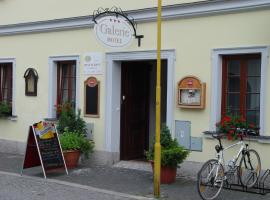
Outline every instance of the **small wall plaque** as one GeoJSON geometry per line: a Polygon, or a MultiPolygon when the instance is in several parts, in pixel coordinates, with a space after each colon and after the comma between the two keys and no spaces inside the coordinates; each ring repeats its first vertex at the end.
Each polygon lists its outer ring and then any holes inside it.
{"type": "Polygon", "coordinates": [[[205,94],[206,84],[201,82],[197,77],[193,76],[187,76],[180,80],[178,84],[178,107],[185,108],[191,108],[204,109],[205,107],[205,94]]]}
{"type": "Polygon", "coordinates": [[[24,75],[25,81],[25,95],[28,96],[37,96],[37,87],[38,75],[37,71],[33,68],[29,68],[25,71],[24,75]]]}

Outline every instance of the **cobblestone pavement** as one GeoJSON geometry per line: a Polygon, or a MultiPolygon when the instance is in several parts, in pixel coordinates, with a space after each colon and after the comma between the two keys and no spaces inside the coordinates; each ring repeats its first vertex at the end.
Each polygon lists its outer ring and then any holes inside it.
{"type": "Polygon", "coordinates": [[[131,196],[133,195],[128,195],[120,193],[102,190],[99,190],[95,188],[82,186],[74,184],[65,183],[60,181],[50,181],[43,179],[39,178],[27,177],[14,174],[0,172],[0,199],[3,200],[76,200],[138,200],[142,200],[147,198],[135,197],[131,196]]]}
{"type": "MultiPolygon", "coordinates": [[[[80,167],[70,172],[68,176],[63,174],[51,174],[48,176],[48,180],[57,180],[79,184],[83,186],[89,186],[106,190],[129,194],[132,195],[137,195],[147,197],[152,197],[153,191],[153,179],[151,169],[142,169],[145,167],[140,164],[130,162],[134,169],[132,169],[124,163],[120,163],[112,167],[106,166],[85,166],[81,165],[80,167]]],[[[177,176],[176,183],[168,185],[161,185],[161,199],[168,200],[200,200],[196,187],[196,174],[199,167],[194,163],[184,163],[180,169],[177,176]]],[[[264,196],[255,194],[226,190],[222,190],[221,194],[217,200],[270,200],[270,194],[264,196]]],[[[22,160],[22,156],[4,154],[0,154],[0,171],[6,171],[19,173],[20,171],[22,160]]],[[[42,171],[40,167],[35,169],[30,169],[25,171],[24,174],[36,177],[42,177],[42,171]]],[[[81,195],[77,193],[77,195],[81,195]]]]}
{"type": "MultiPolygon", "coordinates": [[[[151,172],[134,170],[119,168],[118,169],[114,168],[107,167],[103,168],[101,167],[96,168],[76,170],[71,173],[70,176],[64,176],[58,177],[60,180],[71,181],[100,188],[127,193],[135,195],[139,195],[149,197],[151,197],[153,193],[153,178],[151,172]]],[[[161,185],[161,195],[162,199],[171,200],[200,200],[196,187],[196,183],[193,179],[186,178],[182,175],[183,176],[177,176],[176,182],[174,184],[166,185],[161,185]]],[[[223,190],[220,196],[217,200],[257,200],[270,200],[270,195],[265,196],[247,193],[225,190],[223,190]]]]}

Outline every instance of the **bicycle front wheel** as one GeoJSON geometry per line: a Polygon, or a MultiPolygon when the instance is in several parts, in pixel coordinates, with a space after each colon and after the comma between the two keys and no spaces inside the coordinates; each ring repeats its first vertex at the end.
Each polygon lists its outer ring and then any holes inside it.
{"type": "Polygon", "coordinates": [[[201,169],[198,173],[197,180],[197,186],[198,192],[202,199],[207,200],[212,200],[216,198],[219,194],[220,193],[223,186],[224,176],[224,169],[222,165],[217,161],[219,160],[212,159],[210,160],[209,160],[205,163],[204,164],[201,169]]]}
{"type": "Polygon", "coordinates": [[[251,149],[243,153],[240,163],[239,172],[239,178],[242,185],[248,187],[248,188],[253,187],[256,183],[260,175],[261,167],[261,163],[260,158],[258,154],[255,150],[251,149]]]}

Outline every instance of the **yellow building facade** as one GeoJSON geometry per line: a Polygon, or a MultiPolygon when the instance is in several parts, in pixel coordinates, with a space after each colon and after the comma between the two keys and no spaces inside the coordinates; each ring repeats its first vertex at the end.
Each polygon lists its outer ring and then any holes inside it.
{"type": "MultiPolygon", "coordinates": [[[[55,118],[56,114],[55,108],[57,96],[57,65],[62,62],[71,61],[75,67],[75,107],[84,110],[86,105],[84,82],[90,77],[95,77],[99,82],[100,86],[98,103],[99,111],[98,116],[83,116],[85,121],[94,125],[93,136],[96,146],[95,159],[103,163],[112,163],[123,159],[127,160],[137,158],[131,147],[143,145],[138,151],[146,150],[151,144],[154,133],[154,115],[156,43],[156,18],[157,14],[156,1],[128,1],[118,0],[110,1],[100,0],[72,2],[50,0],[42,2],[31,0],[23,1],[15,0],[11,1],[1,0],[0,5],[0,66],[10,62],[12,66],[12,116],[0,118],[0,152],[24,153],[25,143],[27,138],[29,125],[48,118],[55,118]],[[136,39],[127,47],[119,49],[111,49],[101,44],[96,38],[92,18],[93,12],[99,8],[110,8],[114,6],[119,7],[137,22],[137,33],[144,36],[139,47],[136,39]],[[33,68],[38,72],[37,96],[26,96],[24,73],[29,68],[33,68]],[[129,134],[140,134],[135,132],[136,126],[131,122],[137,116],[136,109],[145,114],[137,117],[137,122],[139,117],[146,124],[143,128],[145,133],[140,140],[132,144],[130,137],[123,136],[126,129],[129,134]],[[85,59],[88,54],[100,56],[100,72],[92,74],[85,71],[85,59]],[[141,106],[136,97],[141,95],[145,105],[140,109],[136,105],[141,106]],[[146,83],[147,90],[142,89],[146,83]],[[126,99],[129,104],[124,107],[126,99]]],[[[268,154],[270,149],[270,108],[269,104],[270,94],[269,88],[270,80],[269,59],[270,31],[270,0],[205,1],[191,0],[163,0],[162,46],[162,65],[163,69],[162,94],[162,121],[166,122],[172,133],[179,141],[184,140],[187,147],[193,151],[187,160],[202,162],[215,156],[214,146],[218,142],[202,132],[216,130],[216,123],[220,121],[223,110],[223,91],[224,71],[222,67],[225,59],[240,56],[240,60],[252,59],[250,66],[259,66],[259,73],[253,87],[257,96],[251,99],[250,108],[246,108],[247,118],[257,117],[256,125],[260,127],[260,136],[252,138],[249,142],[252,148],[256,149],[261,157],[263,168],[269,168],[270,162],[268,154]],[[196,77],[206,85],[205,94],[205,105],[203,109],[179,107],[179,93],[178,82],[187,76],[196,77]],[[252,56],[258,56],[255,62],[252,56]]],[[[231,104],[239,108],[244,103],[240,100],[239,105],[231,104]]],[[[231,69],[238,63],[232,63],[231,69]]],[[[228,96],[227,103],[231,100],[228,96]]],[[[225,144],[231,143],[225,140],[225,144]]],[[[251,78],[256,76],[251,74],[251,78]]]]}

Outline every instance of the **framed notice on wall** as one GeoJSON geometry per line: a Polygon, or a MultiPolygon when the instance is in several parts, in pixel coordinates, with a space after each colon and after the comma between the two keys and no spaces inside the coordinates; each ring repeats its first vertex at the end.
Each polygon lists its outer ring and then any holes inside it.
{"type": "Polygon", "coordinates": [[[102,53],[98,53],[97,52],[93,53],[86,53],[84,56],[84,74],[87,75],[93,75],[102,74],[102,68],[101,70],[102,62],[102,53]]]}
{"type": "Polygon", "coordinates": [[[84,115],[87,117],[99,117],[99,104],[100,98],[99,100],[100,86],[100,82],[94,77],[89,77],[84,83],[84,115]]]}
{"type": "Polygon", "coordinates": [[[206,84],[201,82],[197,77],[193,76],[187,76],[180,80],[178,84],[178,107],[185,108],[205,109],[205,98],[206,84]]]}

